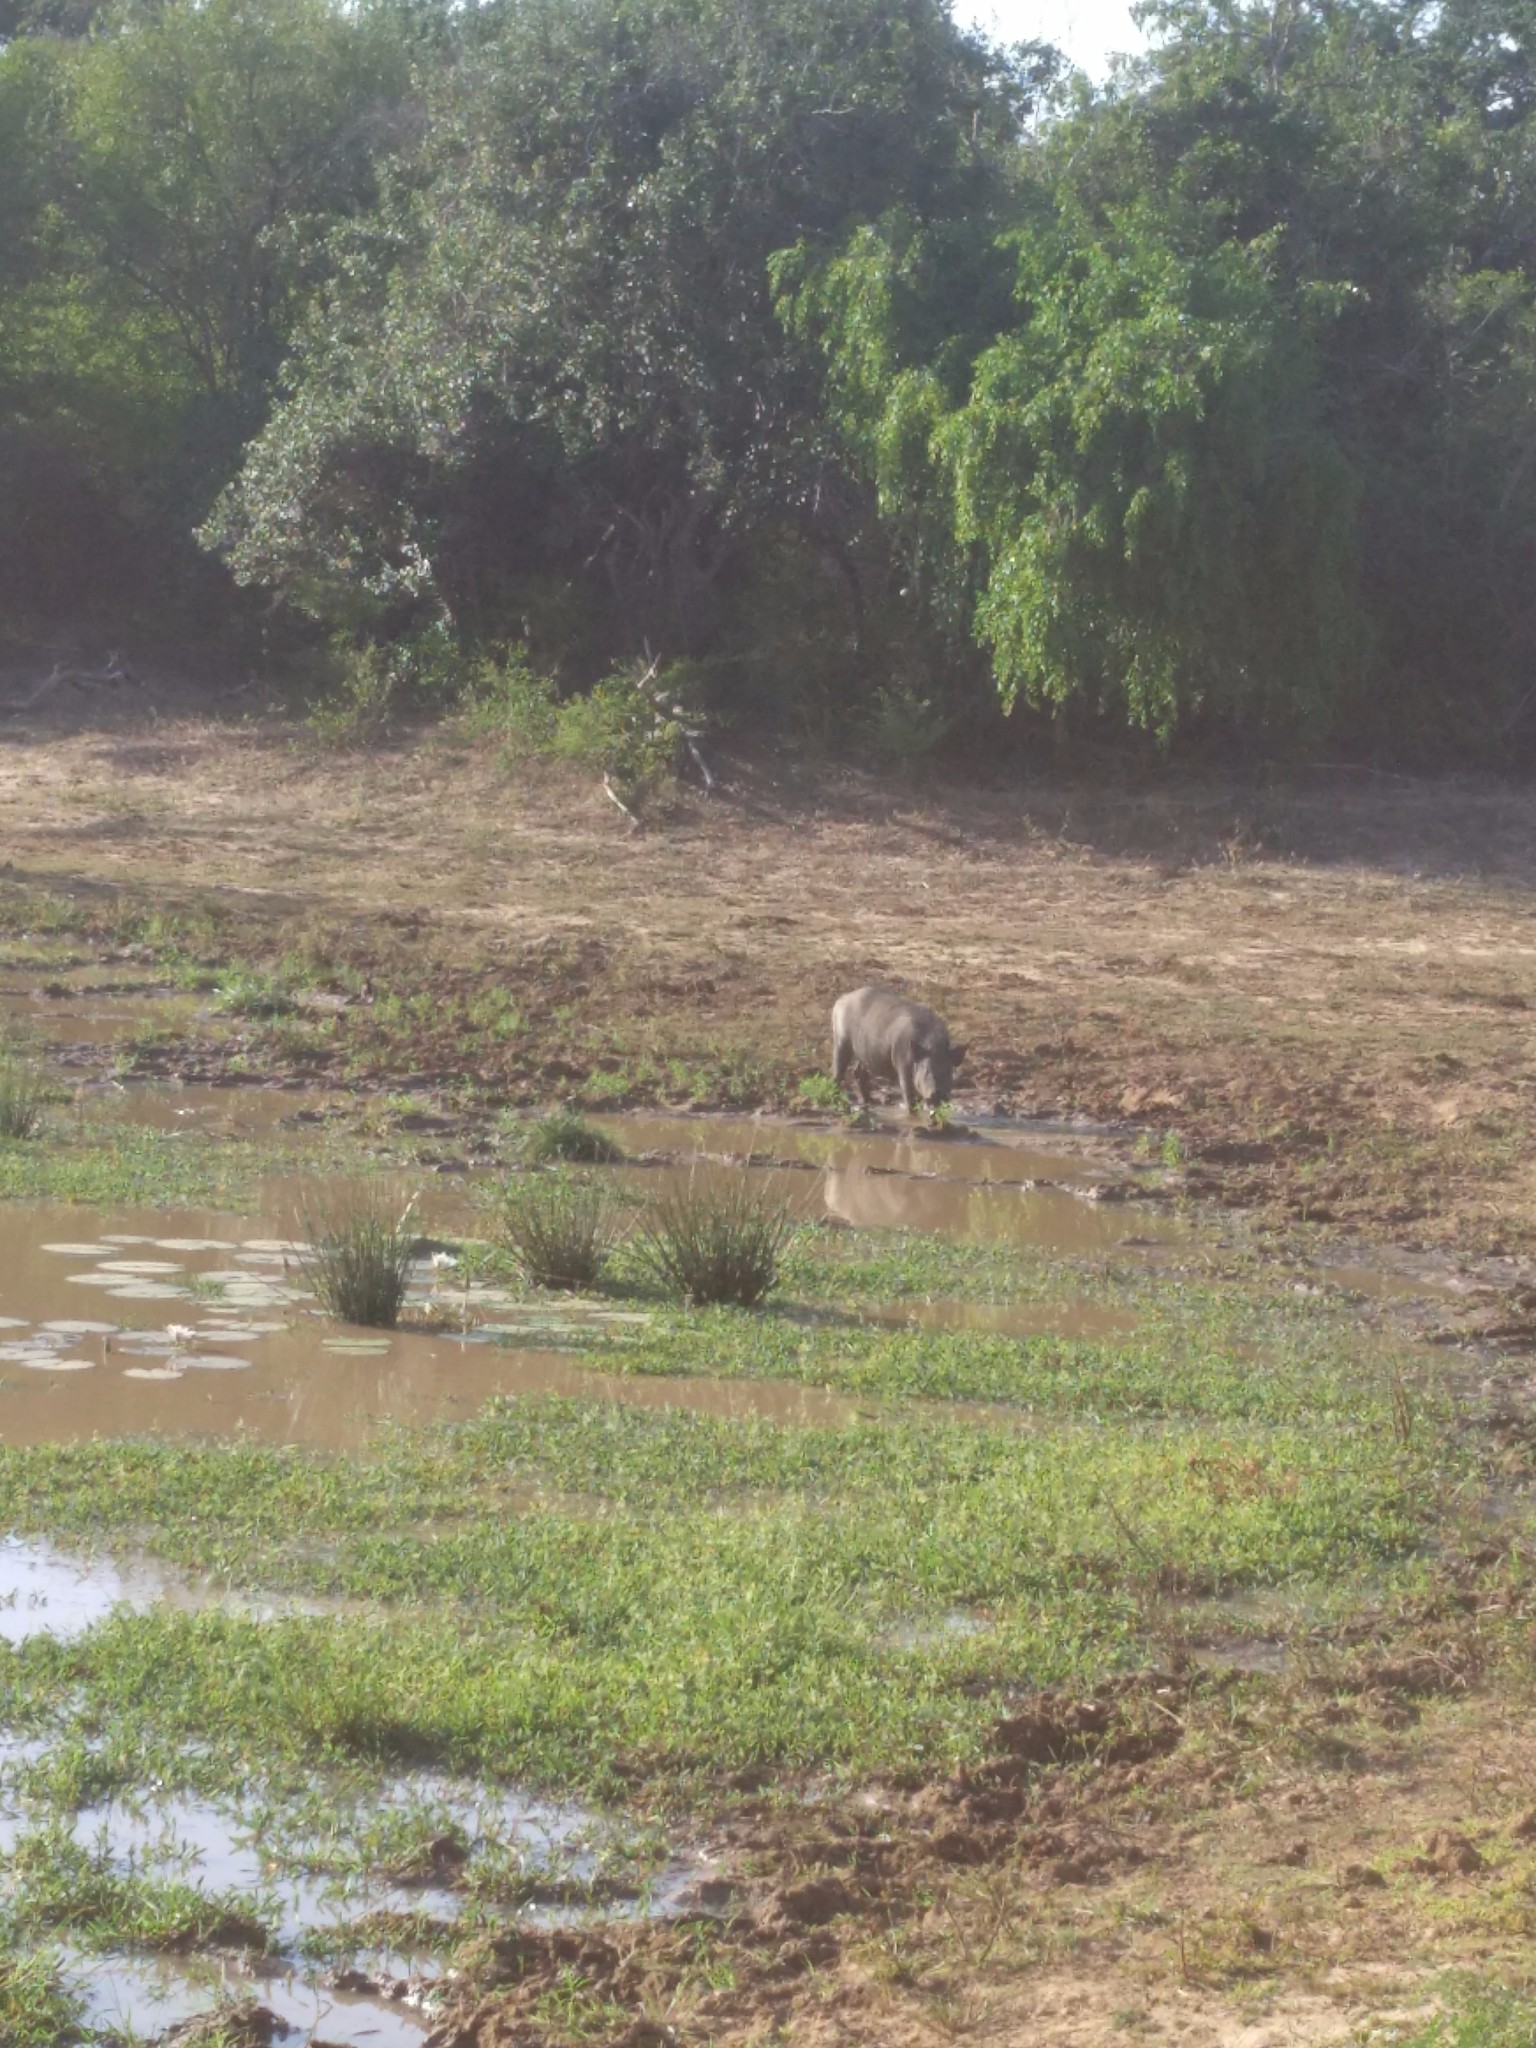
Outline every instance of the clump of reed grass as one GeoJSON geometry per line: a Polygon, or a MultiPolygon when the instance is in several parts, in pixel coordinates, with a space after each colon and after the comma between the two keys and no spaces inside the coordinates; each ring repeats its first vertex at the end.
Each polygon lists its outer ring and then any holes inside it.
{"type": "Polygon", "coordinates": [[[622,1150],[610,1138],[574,1109],[560,1109],[543,1116],[534,1123],[524,1144],[524,1156],[530,1165],[541,1165],[561,1162],[587,1164],[614,1164],[623,1158],[622,1150]]]}
{"type": "Polygon", "coordinates": [[[419,1235],[409,1224],[415,1198],[398,1217],[376,1200],[363,1200],[339,1209],[303,1211],[302,1231],[308,1247],[303,1256],[304,1268],[322,1308],[342,1322],[370,1327],[395,1328],[406,1298],[419,1235]]]}
{"type": "Polygon", "coordinates": [[[17,1053],[2,1053],[0,1057],[0,1139],[25,1139],[36,1135],[42,1125],[46,1092],[41,1073],[35,1061],[17,1053]]]}
{"type": "Polygon", "coordinates": [[[614,1189],[597,1180],[556,1171],[538,1171],[509,1180],[501,1195],[496,1214],[498,1235],[526,1280],[540,1287],[574,1292],[592,1286],[600,1275],[619,1234],[620,1212],[614,1189]]]}
{"type": "Polygon", "coordinates": [[[777,1184],[741,1173],[696,1173],[652,1204],[640,1225],[641,1258],[659,1284],[693,1305],[756,1306],[776,1284],[781,1258],[795,1227],[791,1202],[777,1184]]]}

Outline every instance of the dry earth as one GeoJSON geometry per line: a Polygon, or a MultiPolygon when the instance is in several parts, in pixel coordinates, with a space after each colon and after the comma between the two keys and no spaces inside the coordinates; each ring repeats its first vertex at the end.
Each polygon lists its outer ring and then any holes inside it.
{"type": "MultiPolygon", "coordinates": [[[[377,986],[504,987],[528,1009],[542,1050],[505,1090],[524,1099],[580,1091],[589,1061],[566,1020],[603,1025],[613,1066],[633,1047],[663,1061],[734,1052],[755,1063],[766,1100],[824,1064],[829,1001],[862,978],[889,977],[936,1002],[973,1049],[962,1104],[1119,1120],[1176,1135],[1194,1192],[1400,1244],[1520,1259],[1535,1250],[1536,807],[1512,785],[1424,783],[1330,768],[1282,790],[1197,785],[1105,793],[1056,787],[896,786],[837,768],[731,761],[715,801],[688,796],[668,822],[634,834],[589,778],[547,768],[507,769],[491,744],[441,728],[363,753],[320,753],[290,726],[200,718],[134,698],[110,707],[60,705],[47,723],[0,720],[0,872],[8,882],[156,908],[217,905],[230,948],[256,958],[320,944],[359,962],[377,986]]],[[[451,1078],[452,1045],[420,1054],[430,1078],[451,1078]]]]}

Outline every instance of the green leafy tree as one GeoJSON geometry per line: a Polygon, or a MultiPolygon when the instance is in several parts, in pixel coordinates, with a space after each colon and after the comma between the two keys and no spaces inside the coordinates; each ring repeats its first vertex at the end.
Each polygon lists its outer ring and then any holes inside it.
{"type": "Polygon", "coordinates": [[[90,581],[117,598],[155,571],[162,597],[173,561],[184,576],[197,566],[189,535],[265,414],[289,332],[323,268],[323,234],[337,217],[372,203],[373,161],[408,90],[411,37],[403,17],[381,9],[348,15],[320,0],[175,0],[169,5],[109,11],[83,40],[24,35],[0,50],[0,232],[7,255],[0,302],[0,500],[59,506],[62,518],[7,522],[14,581],[60,606],[80,573],[82,537],[94,528],[90,581]]]}
{"type": "Polygon", "coordinates": [[[766,271],[771,252],[801,237],[829,245],[897,198],[928,212],[986,206],[1020,107],[1018,82],[932,0],[640,0],[619,10],[533,0],[495,14],[434,92],[429,122],[384,219],[343,240],[337,281],[306,332],[292,369],[293,393],[249,453],[242,478],[209,529],[242,577],[272,584],[329,617],[399,619],[430,596],[464,625],[518,630],[534,582],[578,581],[630,638],[683,649],[709,642],[731,574],[754,537],[780,522],[839,538],[857,511],[838,459],[820,431],[818,374],[777,325],[766,271]]]}

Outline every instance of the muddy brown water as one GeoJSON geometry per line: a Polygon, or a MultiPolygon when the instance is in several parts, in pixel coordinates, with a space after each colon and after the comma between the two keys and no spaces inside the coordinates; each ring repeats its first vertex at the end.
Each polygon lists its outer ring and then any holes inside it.
{"type": "MultiPolygon", "coordinates": [[[[781,1383],[628,1377],[585,1369],[564,1350],[598,1330],[610,1336],[647,1319],[644,1311],[589,1304],[519,1303],[492,1287],[469,1290],[472,1332],[364,1331],[333,1324],[313,1312],[292,1240],[270,1236],[271,1226],[210,1211],[92,1211],[76,1207],[8,1205],[0,1215],[0,1441],[18,1445],[127,1435],[226,1436],[242,1432],[267,1440],[345,1449],[360,1446],[385,1418],[412,1423],[472,1414],[493,1396],[560,1395],[804,1424],[843,1423],[856,1412],[852,1403],[818,1390],[781,1383]]],[[[457,1317],[467,1304],[449,1268],[438,1281],[423,1263],[414,1292],[417,1308],[457,1317]]]]}
{"type": "Polygon", "coordinates": [[[632,1162],[618,1172],[636,1187],[675,1183],[698,1171],[746,1167],[780,1171],[791,1193],[802,1173],[808,1181],[797,1205],[857,1230],[911,1230],[1068,1256],[1098,1256],[1133,1239],[1144,1242],[1171,1238],[1178,1229],[1143,1202],[1093,1199],[1104,1186],[1126,1192],[1124,1174],[1067,1149],[1046,1149],[1036,1133],[1015,1127],[941,1133],[892,1122],[869,1134],[755,1119],[632,1116],[601,1120],[632,1162]]]}

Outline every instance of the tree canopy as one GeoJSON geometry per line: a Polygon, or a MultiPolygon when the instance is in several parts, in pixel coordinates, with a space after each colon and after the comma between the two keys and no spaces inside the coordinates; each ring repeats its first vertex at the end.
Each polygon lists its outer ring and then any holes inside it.
{"type": "Polygon", "coordinates": [[[896,688],[944,724],[999,716],[1265,754],[1341,733],[1398,755],[1508,760],[1536,743],[1536,0],[1151,0],[1151,52],[1095,90],[1039,45],[1004,52],[956,25],[942,0],[505,0],[462,11],[433,0],[4,1],[0,50],[0,603],[13,615],[176,607],[203,622],[277,615],[362,644],[432,641],[464,658],[522,641],[574,688],[642,649],[691,659],[718,695],[855,721],[896,688]]]}

